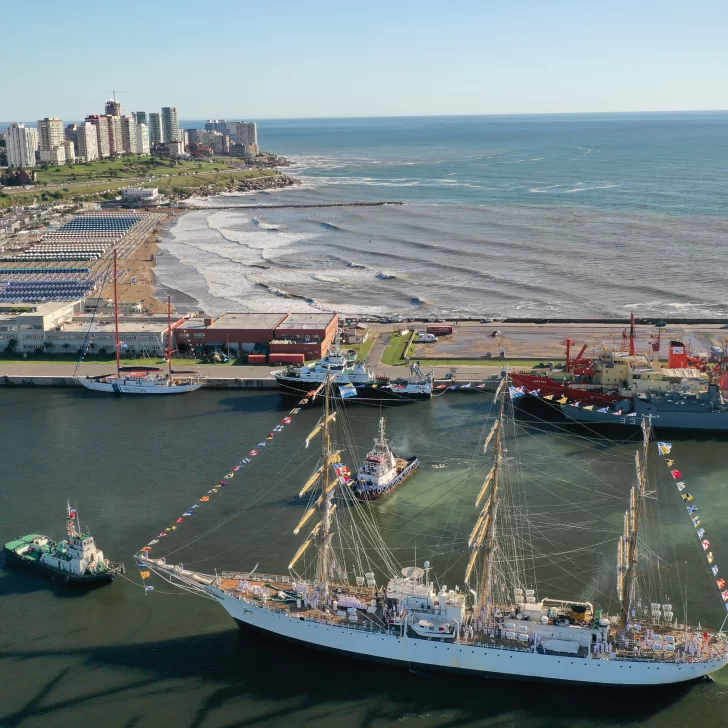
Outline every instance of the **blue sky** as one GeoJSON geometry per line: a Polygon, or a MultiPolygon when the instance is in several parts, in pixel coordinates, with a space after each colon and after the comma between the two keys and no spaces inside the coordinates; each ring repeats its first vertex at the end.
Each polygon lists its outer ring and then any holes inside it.
{"type": "Polygon", "coordinates": [[[15,49],[13,60],[6,54],[0,89],[0,121],[33,120],[49,115],[73,120],[101,111],[113,87],[125,91],[118,96],[126,111],[178,106],[181,118],[249,118],[675,110],[728,108],[728,41],[728,1],[623,0],[491,0],[331,2],[327,0],[254,0],[207,3],[196,0],[125,0],[121,2],[36,0],[26,3],[7,3],[2,14],[4,27],[24,30],[6,39],[5,50],[15,49]]]}

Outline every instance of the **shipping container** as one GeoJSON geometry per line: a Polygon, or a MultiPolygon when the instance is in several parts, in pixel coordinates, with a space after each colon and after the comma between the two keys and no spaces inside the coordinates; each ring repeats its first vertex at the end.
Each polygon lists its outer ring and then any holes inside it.
{"type": "Polygon", "coordinates": [[[269,357],[269,364],[303,364],[305,360],[304,354],[300,353],[271,353],[269,357]]]}
{"type": "Polygon", "coordinates": [[[248,364],[265,364],[267,359],[267,354],[248,354],[248,364]]]}
{"type": "Polygon", "coordinates": [[[453,333],[453,326],[449,325],[427,325],[427,333],[439,335],[449,335],[453,333]]]}

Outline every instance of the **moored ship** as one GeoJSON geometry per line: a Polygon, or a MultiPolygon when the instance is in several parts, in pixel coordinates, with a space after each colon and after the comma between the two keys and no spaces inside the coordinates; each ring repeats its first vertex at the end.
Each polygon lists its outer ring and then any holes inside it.
{"type": "Polygon", "coordinates": [[[355,496],[361,500],[373,500],[389,493],[414,474],[419,467],[419,461],[416,457],[402,458],[395,456],[389,446],[385,433],[385,418],[381,417],[379,423],[379,432],[372,449],[363,461],[351,486],[355,496]]]}
{"type": "Polygon", "coordinates": [[[647,479],[649,453],[653,450],[649,422],[643,425],[643,443],[635,455],[635,475],[622,531],[618,537],[616,582],[619,609],[610,616],[594,598],[539,598],[526,573],[526,549],[527,502],[519,499],[523,483],[519,483],[518,446],[506,451],[508,435],[518,433],[512,414],[506,415],[505,381],[498,389],[499,413],[482,446],[492,446],[492,465],[476,497],[477,517],[467,542],[469,556],[462,588],[437,585],[429,564],[399,568],[393,552],[388,549],[366,504],[357,503],[349,483],[338,477],[339,452],[334,442],[331,385],[326,383],[324,415],[314,431],[322,438],[321,466],[304,487],[311,501],[294,534],[316,516],[316,522],[292,558],[286,575],[274,575],[253,570],[210,574],[187,570],[142,550],[137,557],[141,566],[217,601],[241,627],[251,627],[268,635],[357,658],[387,662],[409,669],[436,670],[499,678],[535,679],[605,686],[655,686],[696,680],[723,667],[728,660],[725,634],[679,623],[671,605],[664,597],[664,586],[650,577],[649,562],[659,558],[643,541],[651,489],[647,479]],[[381,565],[372,565],[373,554],[381,556],[381,565]]]}
{"type": "Polygon", "coordinates": [[[333,395],[351,402],[368,403],[377,403],[384,400],[392,402],[406,402],[414,400],[427,400],[432,396],[433,380],[433,373],[425,374],[416,363],[410,366],[410,377],[398,379],[375,376],[367,365],[350,360],[341,349],[337,340],[324,358],[311,365],[293,366],[271,372],[277,382],[282,393],[299,396],[304,396],[331,377],[337,388],[333,395]]]}
{"type": "Polygon", "coordinates": [[[40,573],[52,579],[83,586],[96,586],[109,583],[118,575],[125,572],[123,564],[110,561],[104,557],[103,552],[96,547],[94,539],[88,531],[83,531],[78,522],[78,512],[67,504],[66,540],[56,542],[46,536],[35,534],[23,536],[5,544],[4,551],[8,562],[23,568],[40,573]]]}

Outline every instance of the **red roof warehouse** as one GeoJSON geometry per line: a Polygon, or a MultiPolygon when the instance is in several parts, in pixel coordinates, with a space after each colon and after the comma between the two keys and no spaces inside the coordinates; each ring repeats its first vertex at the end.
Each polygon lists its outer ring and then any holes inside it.
{"type": "Polygon", "coordinates": [[[245,353],[267,351],[278,354],[301,353],[308,359],[317,359],[325,355],[334,339],[338,328],[338,315],[334,313],[289,314],[277,313],[246,313],[227,313],[213,321],[209,319],[191,319],[175,330],[176,344],[181,350],[194,349],[201,346],[221,348],[225,347],[231,352],[245,353]]]}

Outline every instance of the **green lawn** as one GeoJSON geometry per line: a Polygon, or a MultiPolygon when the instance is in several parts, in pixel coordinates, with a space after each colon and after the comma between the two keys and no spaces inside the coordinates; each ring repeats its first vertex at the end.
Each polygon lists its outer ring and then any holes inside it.
{"type": "Polygon", "coordinates": [[[405,358],[407,348],[412,336],[410,333],[403,336],[396,332],[391,335],[390,341],[384,351],[381,359],[381,363],[387,365],[401,365],[406,363],[405,358]]]}

